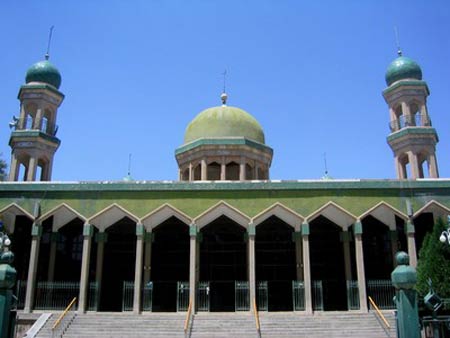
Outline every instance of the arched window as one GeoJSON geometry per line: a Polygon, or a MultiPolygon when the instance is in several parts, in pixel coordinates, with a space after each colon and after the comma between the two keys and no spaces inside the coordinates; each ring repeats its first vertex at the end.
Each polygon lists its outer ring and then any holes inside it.
{"type": "Polygon", "coordinates": [[[221,174],[220,176],[221,170],[221,166],[220,164],[216,162],[211,162],[207,167],[207,179],[210,180],[220,180],[221,174]]]}
{"type": "Polygon", "coordinates": [[[239,180],[239,164],[235,162],[230,162],[230,163],[226,165],[226,180],[239,180]]]}

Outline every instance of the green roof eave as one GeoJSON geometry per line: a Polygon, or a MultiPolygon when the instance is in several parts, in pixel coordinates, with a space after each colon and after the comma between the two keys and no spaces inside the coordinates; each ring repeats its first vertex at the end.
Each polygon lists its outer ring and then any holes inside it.
{"type": "Polygon", "coordinates": [[[391,134],[387,137],[388,142],[395,140],[409,134],[416,135],[432,135],[436,137],[436,142],[439,142],[439,139],[435,129],[430,127],[409,127],[401,129],[400,130],[391,134]]]}
{"type": "Polygon", "coordinates": [[[415,86],[420,87],[425,86],[427,93],[428,96],[430,94],[429,89],[426,82],[421,80],[400,80],[398,81],[387,88],[383,91],[383,94],[387,94],[393,91],[399,87],[402,86],[415,86]]]}
{"type": "Polygon", "coordinates": [[[50,91],[60,96],[64,99],[65,95],[53,86],[48,84],[43,83],[41,84],[26,84],[21,86],[18,95],[18,99],[20,99],[21,93],[23,89],[45,89],[50,91]]]}
{"type": "Polygon", "coordinates": [[[352,180],[326,180],[270,181],[221,182],[219,181],[205,182],[200,181],[194,182],[166,181],[134,181],[130,182],[120,181],[78,182],[0,182],[0,192],[89,192],[112,191],[132,192],[145,191],[223,191],[243,190],[250,191],[267,190],[272,191],[295,190],[299,191],[304,190],[320,190],[341,191],[342,189],[349,190],[391,190],[414,189],[450,189],[450,179],[390,180],[392,179],[378,180],[356,179],[352,180]]]}
{"type": "Polygon", "coordinates": [[[245,138],[237,137],[231,138],[201,138],[181,146],[175,150],[175,156],[185,152],[201,146],[208,145],[245,145],[268,153],[273,154],[273,149],[261,143],[245,138]]]}
{"type": "Polygon", "coordinates": [[[11,135],[9,143],[11,146],[11,140],[16,137],[39,137],[57,145],[59,145],[61,141],[57,138],[48,134],[42,132],[38,130],[19,130],[11,132],[11,135]]]}

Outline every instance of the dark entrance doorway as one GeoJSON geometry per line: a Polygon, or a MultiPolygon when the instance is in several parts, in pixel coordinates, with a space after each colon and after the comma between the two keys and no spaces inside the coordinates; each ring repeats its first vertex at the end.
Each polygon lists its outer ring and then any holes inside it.
{"type": "Polygon", "coordinates": [[[190,251],[189,240],[189,227],[175,217],[172,217],[167,220],[155,228],[152,233],[153,238],[151,258],[151,279],[153,282],[153,302],[152,311],[160,311],[169,312],[177,310],[177,281],[189,281],[189,255],[190,251]]]}
{"type": "Polygon", "coordinates": [[[104,249],[103,268],[99,310],[104,311],[122,311],[123,285],[124,281],[134,281],[136,234],[136,223],[129,218],[125,217],[110,227],[106,230],[107,238],[104,249]]]}
{"type": "Polygon", "coordinates": [[[415,232],[415,236],[416,250],[418,255],[420,251],[422,247],[424,239],[427,234],[432,232],[435,221],[433,215],[433,213],[422,213],[414,219],[415,232]]]}
{"type": "Polygon", "coordinates": [[[311,269],[312,281],[322,281],[323,293],[323,309],[326,311],[347,310],[347,294],[345,276],[345,271],[343,247],[340,236],[342,231],[340,227],[323,216],[319,216],[310,223],[310,235],[309,237],[310,245],[311,269]]]}
{"type": "Polygon", "coordinates": [[[255,250],[256,272],[256,281],[267,281],[268,291],[268,311],[293,311],[292,286],[292,281],[296,279],[296,268],[295,245],[293,238],[293,228],[275,216],[274,215],[256,227],[255,250]]]}
{"type": "Polygon", "coordinates": [[[389,227],[372,216],[369,215],[362,220],[363,230],[362,239],[363,243],[364,261],[365,272],[367,280],[389,280],[393,267],[392,244],[391,246],[390,232],[389,227]]]}
{"type": "Polygon", "coordinates": [[[235,311],[235,281],[247,281],[247,245],[245,239],[246,229],[225,216],[221,216],[201,230],[202,238],[200,246],[200,281],[210,281],[210,311],[235,311]]]}
{"type": "Polygon", "coordinates": [[[58,235],[56,247],[56,255],[54,271],[54,281],[69,281],[78,282],[80,277],[83,241],[83,220],[76,218],[58,230],[58,235]]]}

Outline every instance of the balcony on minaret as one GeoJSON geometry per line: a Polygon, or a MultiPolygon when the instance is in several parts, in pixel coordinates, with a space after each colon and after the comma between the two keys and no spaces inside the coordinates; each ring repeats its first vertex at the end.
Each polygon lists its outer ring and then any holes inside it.
{"type": "Polygon", "coordinates": [[[389,127],[391,132],[393,133],[401,129],[408,127],[431,127],[432,125],[431,120],[428,115],[429,114],[418,114],[420,113],[412,115],[404,116],[406,115],[401,115],[400,117],[395,119],[389,123],[389,127]]]}

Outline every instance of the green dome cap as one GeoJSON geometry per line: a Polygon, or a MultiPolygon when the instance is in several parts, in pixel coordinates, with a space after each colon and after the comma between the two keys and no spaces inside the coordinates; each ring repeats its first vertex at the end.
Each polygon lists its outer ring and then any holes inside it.
{"type": "Polygon", "coordinates": [[[388,67],[385,77],[387,85],[389,86],[395,82],[404,79],[413,79],[422,80],[422,72],[420,66],[413,60],[409,58],[401,55],[393,61],[388,67]]]}
{"type": "Polygon", "coordinates": [[[238,137],[242,137],[264,144],[265,142],[264,133],[262,127],[254,117],[240,108],[223,105],[206,109],[196,116],[189,124],[186,129],[184,140],[185,144],[201,138],[215,138],[238,137]]]}
{"type": "Polygon", "coordinates": [[[51,63],[47,59],[36,63],[29,68],[26,74],[26,83],[35,82],[41,82],[49,84],[53,86],[59,90],[61,83],[61,76],[57,68],[51,63]]]}

